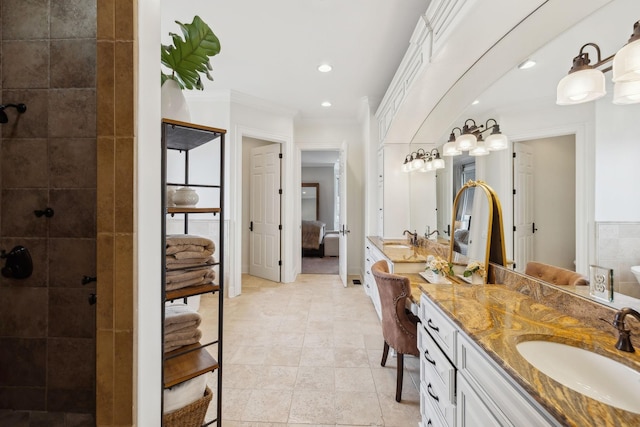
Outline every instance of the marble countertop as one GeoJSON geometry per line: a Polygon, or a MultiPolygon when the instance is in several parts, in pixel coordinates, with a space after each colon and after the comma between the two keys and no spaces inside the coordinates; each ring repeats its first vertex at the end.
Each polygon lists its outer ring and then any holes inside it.
{"type": "Polygon", "coordinates": [[[369,241],[377,247],[388,259],[394,263],[415,263],[426,262],[426,255],[423,249],[412,245],[408,240],[398,239],[385,239],[375,236],[368,237],[369,241]]]}
{"type": "MultiPolygon", "coordinates": [[[[516,349],[516,343],[529,340],[548,340],[567,344],[586,349],[618,361],[640,372],[640,353],[624,353],[615,349],[616,338],[613,334],[609,334],[551,307],[545,305],[522,293],[508,289],[503,285],[471,285],[460,283],[449,285],[428,283],[417,274],[402,274],[411,279],[412,299],[417,302],[422,292],[433,301],[473,340],[538,402],[563,425],[577,426],[598,425],[640,425],[640,415],[598,402],[560,384],[531,366],[516,349]]],[[[595,317],[592,322],[601,322],[595,317]]]]}

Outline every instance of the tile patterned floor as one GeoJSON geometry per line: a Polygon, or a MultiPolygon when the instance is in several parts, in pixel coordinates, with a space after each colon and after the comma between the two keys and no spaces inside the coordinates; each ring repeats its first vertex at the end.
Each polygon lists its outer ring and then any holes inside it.
{"type": "MultiPolygon", "coordinates": [[[[224,310],[223,427],[310,426],[361,426],[416,427],[420,419],[419,400],[419,366],[417,358],[406,356],[402,403],[395,402],[396,359],[390,357],[385,368],[380,366],[383,342],[380,323],[370,300],[359,285],[342,286],[337,275],[299,275],[296,282],[288,284],[275,283],[249,276],[243,276],[243,294],[239,297],[226,300],[224,310]]],[[[215,327],[217,296],[202,297],[200,311],[203,315],[203,333],[215,327]]],[[[215,410],[215,398],[207,417],[212,420],[215,410]]]]}

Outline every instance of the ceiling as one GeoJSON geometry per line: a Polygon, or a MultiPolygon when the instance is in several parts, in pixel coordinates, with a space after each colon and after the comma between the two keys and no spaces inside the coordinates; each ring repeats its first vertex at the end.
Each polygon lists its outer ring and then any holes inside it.
{"type": "Polygon", "coordinates": [[[189,23],[197,14],[210,26],[221,42],[221,53],[211,59],[215,81],[204,80],[205,89],[202,96],[221,90],[231,90],[255,97],[292,111],[298,120],[356,121],[361,102],[366,96],[375,112],[409,45],[409,40],[421,14],[426,11],[431,0],[162,0],[162,43],[170,43],[169,32],[180,32],[174,21],[189,23]],[[320,73],[316,68],[325,61],[334,67],[330,73],[320,73]],[[321,107],[322,101],[331,101],[332,107],[321,107]]]}

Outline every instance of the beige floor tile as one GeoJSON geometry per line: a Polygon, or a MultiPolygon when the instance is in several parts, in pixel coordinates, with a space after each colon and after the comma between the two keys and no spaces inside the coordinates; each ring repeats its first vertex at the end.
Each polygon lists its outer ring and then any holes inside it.
{"type": "Polygon", "coordinates": [[[356,367],[369,367],[370,365],[367,352],[364,348],[335,348],[334,350],[335,362],[335,366],[343,368],[356,367]]]}
{"type": "Polygon", "coordinates": [[[296,367],[300,365],[300,361],[302,348],[298,347],[286,347],[278,346],[276,347],[270,347],[265,357],[266,357],[265,364],[273,366],[292,366],[296,367]]]}
{"type": "Polygon", "coordinates": [[[272,390],[253,390],[250,394],[249,398],[242,414],[242,421],[278,422],[287,422],[290,410],[292,395],[292,391],[281,391],[275,392],[272,390]]]}
{"type": "Polygon", "coordinates": [[[298,374],[295,385],[295,389],[303,389],[318,390],[335,391],[335,369],[332,367],[313,367],[302,367],[298,368],[298,374]]]}
{"type": "Polygon", "coordinates": [[[335,368],[335,385],[337,391],[372,392],[375,393],[376,391],[371,369],[367,367],[368,368],[335,368]]]}
{"type": "Polygon", "coordinates": [[[303,348],[301,352],[300,362],[300,366],[335,366],[335,357],[333,348],[303,348]]]}
{"type": "Polygon", "coordinates": [[[336,420],[337,424],[371,425],[380,426],[384,426],[377,393],[348,392],[338,391],[335,396],[336,406],[336,420]]]}
{"type": "Polygon", "coordinates": [[[335,399],[333,391],[309,390],[295,390],[293,395],[289,420],[290,423],[300,423],[316,425],[319,424],[329,424],[333,425],[336,421],[336,416],[335,399]]]}
{"type": "MultiPolygon", "coordinates": [[[[301,275],[295,283],[281,284],[243,275],[243,296],[225,300],[223,396],[223,427],[315,427],[379,425],[398,427],[415,427],[420,419],[418,388],[414,385],[419,383],[419,359],[406,357],[402,403],[395,402],[396,358],[390,357],[386,368],[379,367],[383,342],[380,323],[372,304],[361,286],[344,287],[336,275],[301,275]]],[[[215,327],[217,299],[208,296],[201,301],[203,320],[208,328],[215,327]]]]}

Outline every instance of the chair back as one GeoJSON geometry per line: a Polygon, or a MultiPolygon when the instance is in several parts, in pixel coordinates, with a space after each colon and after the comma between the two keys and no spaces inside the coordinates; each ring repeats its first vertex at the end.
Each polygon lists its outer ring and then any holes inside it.
{"type": "Polygon", "coordinates": [[[395,274],[389,273],[388,265],[385,259],[377,262],[373,265],[371,270],[376,282],[381,304],[382,320],[382,331],[385,342],[399,353],[406,354],[418,355],[417,342],[417,327],[415,322],[411,321],[406,310],[406,303],[410,293],[410,283],[409,279],[395,274]]]}

